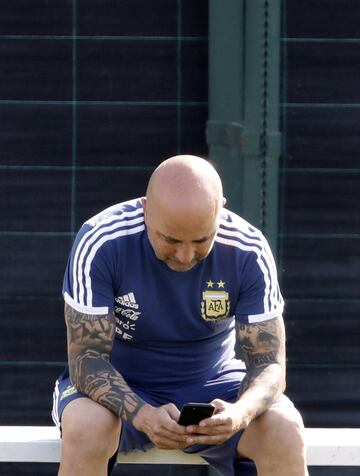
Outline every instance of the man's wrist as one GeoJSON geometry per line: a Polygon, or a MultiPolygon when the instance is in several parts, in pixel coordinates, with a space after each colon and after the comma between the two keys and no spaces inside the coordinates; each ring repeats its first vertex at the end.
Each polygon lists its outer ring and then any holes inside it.
{"type": "Polygon", "coordinates": [[[144,404],[140,406],[136,414],[133,419],[132,423],[134,427],[140,431],[144,431],[143,428],[144,428],[144,424],[148,414],[154,410],[153,406],[147,403],[144,403],[144,404]]]}

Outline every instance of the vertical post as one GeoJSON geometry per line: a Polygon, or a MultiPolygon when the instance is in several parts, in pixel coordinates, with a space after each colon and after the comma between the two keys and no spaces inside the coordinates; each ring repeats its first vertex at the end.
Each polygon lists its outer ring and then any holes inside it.
{"type": "Polygon", "coordinates": [[[244,2],[240,0],[227,0],[223,2],[216,0],[210,0],[209,5],[209,120],[207,126],[207,139],[209,147],[209,157],[216,165],[219,172],[223,179],[225,195],[231,208],[241,214],[243,210],[242,189],[241,185],[243,172],[242,167],[242,149],[241,145],[244,110],[244,10],[244,2]]]}
{"type": "Polygon", "coordinates": [[[225,192],[230,207],[263,231],[269,240],[275,254],[277,249],[278,181],[278,162],[280,153],[279,112],[279,56],[280,34],[280,0],[228,0],[224,2],[210,0],[209,7],[209,119],[207,129],[207,136],[210,160],[214,162],[223,178],[225,192]]]}

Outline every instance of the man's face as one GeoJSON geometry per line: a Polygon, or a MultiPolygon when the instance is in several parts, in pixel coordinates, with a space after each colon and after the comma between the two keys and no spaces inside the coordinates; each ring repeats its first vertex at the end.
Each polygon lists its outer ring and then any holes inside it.
{"type": "Polygon", "coordinates": [[[212,248],[218,227],[219,217],[215,210],[210,212],[195,210],[185,211],[160,209],[157,207],[149,209],[145,204],[144,209],[148,236],[157,258],[166,263],[169,268],[178,272],[184,272],[189,270],[195,266],[198,262],[208,256],[212,248]]]}

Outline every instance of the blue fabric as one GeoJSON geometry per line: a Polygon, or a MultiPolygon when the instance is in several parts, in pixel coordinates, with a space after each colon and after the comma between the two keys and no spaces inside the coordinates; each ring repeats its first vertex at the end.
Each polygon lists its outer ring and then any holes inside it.
{"type": "Polygon", "coordinates": [[[84,224],[75,240],[64,279],[64,298],[70,305],[81,312],[102,315],[114,310],[116,319],[116,337],[111,355],[111,363],[123,376],[127,382],[144,389],[152,388],[165,389],[209,380],[215,377],[234,356],[235,332],[235,320],[241,323],[247,323],[254,318],[257,322],[281,315],[283,304],[277,281],[275,265],[266,241],[260,232],[236,215],[226,209],[222,210],[220,227],[210,254],[190,270],[182,273],[174,271],[156,257],[148,239],[141,203],[139,199],[119,204],[94,217],[84,224]]]}

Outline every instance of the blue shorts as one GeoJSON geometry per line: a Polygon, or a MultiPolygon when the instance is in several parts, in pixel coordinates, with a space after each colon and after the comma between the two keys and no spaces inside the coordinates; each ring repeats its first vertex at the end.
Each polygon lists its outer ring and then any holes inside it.
{"type": "MultiPolygon", "coordinates": [[[[169,389],[144,390],[133,385],[129,385],[133,391],[139,395],[146,402],[154,406],[159,406],[171,402],[180,409],[184,403],[191,401],[208,402],[216,398],[231,402],[236,401],[240,384],[245,374],[244,370],[231,363],[217,377],[202,384],[195,384],[169,389]]],[[[235,476],[236,454],[237,444],[242,433],[241,431],[234,435],[222,445],[195,445],[182,450],[188,453],[198,453],[223,476],[235,476]]],[[[54,400],[52,416],[55,423],[60,429],[61,414],[68,403],[75,399],[83,397],[88,398],[84,394],[77,392],[75,388],[71,383],[67,371],[57,380],[54,392],[54,400]]],[[[123,421],[119,447],[119,452],[125,453],[133,451],[145,451],[154,446],[145,433],[139,431],[129,423],[123,421]]],[[[283,394],[273,405],[292,406],[292,402],[283,394]]]]}

